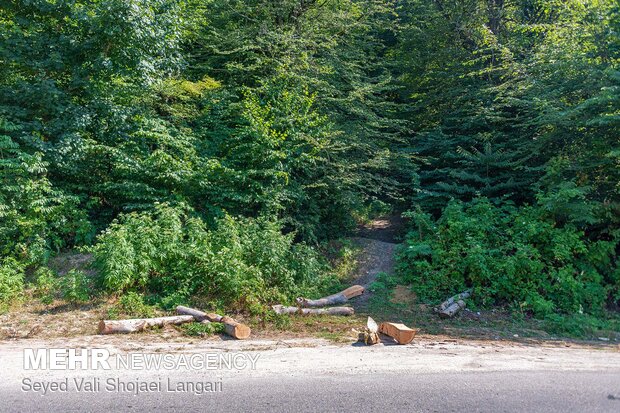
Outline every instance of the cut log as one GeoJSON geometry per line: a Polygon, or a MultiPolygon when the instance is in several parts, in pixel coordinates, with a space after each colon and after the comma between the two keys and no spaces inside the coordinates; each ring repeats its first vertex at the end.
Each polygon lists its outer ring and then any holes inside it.
{"type": "Polygon", "coordinates": [[[358,285],[354,285],[338,293],[329,296],[314,300],[301,297],[296,299],[297,303],[302,307],[309,308],[323,307],[337,305],[346,303],[350,299],[359,296],[363,294],[365,289],[363,286],[358,285]]]}
{"type": "Polygon", "coordinates": [[[186,315],[190,315],[194,317],[195,321],[202,322],[210,322],[210,321],[207,317],[207,313],[203,312],[199,310],[183,306],[177,306],[176,310],[178,314],[186,315]]]}
{"type": "Polygon", "coordinates": [[[451,297],[439,305],[436,309],[437,312],[443,312],[456,303],[460,300],[464,300],[470,297],[472,292],[472,290],[471,289],[463,292],[459,294],[457,294],[451,297]]]}
{"type": "Polygon", "coordinates": [[[230,317],[220,315],[213,313],[207,313],[194,309],[182,306],[178,306],[176,310],[180,314],[185,314],[193,317],[196,321],[204,323],[211,322],[219,322],[224,324],[226,334],[238,339],[246,339],[250,337],[251,329],[246,325],[239,323],[230,317]]]}
{"type": "Polygon", "coordinates": [[[459,301],[452,303],[449,307],[444,310],[439,312],[440,317],[444,318],[448,318],[452,317],[456,314],[462,309],[465,308],[466,304],[464,300],[459,300],[459,301]]]}
{"type": "Polygon", "coordinates": [[[360,332],[358,336],[358,341],[365,343],[367,345],[374,345],[380,343],[380,338],[378,333],[379,327],[372,317],[368,317],[367,322],[367,326],[364,331],[360,332]]]}
{"type": "MultiPolygon", "coordinates": [[[[224,324],[226,334],[241,340],[246,339],[250,337],[251,331],[250,327],[244,324],[238,322],[232,318],[227,316],[219,316],[215,314],[216,318],[222,323],[224,324]]],[[[215,321],[214,319],[210,321],[215,321]]]]}
{"type": "Polygon", "coordinates": [[[312,315],[332,315],[349,316],[354,314],[354,309],[350,307],[341,307],[321,308],[317,309],[309,308],[302,308],[290,306],[275,305],[271,308],[278,314],[289,314],[312,315]]]}
{"type": "Polygon", "coordinates": [[[176,316],[138,319],[116,320],[101,320],[98,327],[99,334],[129,333],[142,331],[149,327],[171,325],[176,325],[194,321],[194,317],[187,315],[176,316]]]}
{"type": "Polygon", "coordinates": [[[399,323],[384,322],[380,324],[379,328],[379,332],[393,338],[400,344],[407,344],[411,342],[415,336],[418,330],[410,328],[403,324],[399,323]]]}
{"type": "Polygon", "coordinates": [[[358,341],[363,343],[367,345],[374,345],[379,343],[380,341],[379,335],[375,332],[371,332],[367,330],[358,333],[358,341]]]}

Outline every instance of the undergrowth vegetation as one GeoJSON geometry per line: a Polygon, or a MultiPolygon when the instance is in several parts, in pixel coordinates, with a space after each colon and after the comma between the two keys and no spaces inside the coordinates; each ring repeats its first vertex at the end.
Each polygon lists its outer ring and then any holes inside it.
{"type": "Polygon", "coordinates": [[[611,232],[605,239],[591,240],[574,221],[584,216],[575,217],[566,221],[551,210],[539,204],[517,208],[511,204],[493,205],[487,198],[477,198],[467,204],[457,201],[451,201],[437,220],[419,210],[408,213],[414,227],[400,251],[398,273],[406,283],[410,283],[421,298],[438,302],[457,292],[472,287],[474,291],[472,300],[485,307],[496,305],[509,306],[518,311],[529,312],[535,316],[544,317],[554,313],[602,315],[608,303],[620,299],[620,269],[612,264],[616,262],[620,232],[611,232]]]}
{"type": "Polygon", "coordinates": [[[94,255],[94,266],[98,271],[97,282],[106,293],[119,295],[131,291],[156,296],[157,304],[168,309],[198,296],[219,308],[234,308],[251,312],[261,312],[265,303],[288,302],[300,294],[320,294],[329,283],[327,279],[328,269],[324,260],[311,248],[302,243],[293,243],[294,234],[283,235],[279,222],[263,218],[244,218],[222,217],[210,228],[186,206],[156,205],[154,212],[132,213],[122,216],[98,237],[96,244],[88,250],[94,255]]]}
{"type": "Polygon", "coordinates": [[[344,244],[336,257],[328,245],[349,235],[371,216],[407,210],[414,227],[399,255],[399,274],[423,299],[432,301],[472,286],[476,306],[507,306],[515,313],[545,318],[580,316],[604,318],[607,311],[619,309],[620,144],[620,7],[617,0],[428,1],[424,0],[6,0],[0,12],[0,312],[33,296],[49,305],[60,299],[77,306],[97,299],[114,301],[118,316],[170,309],[177,303],[190,303],[221,310],[263,314],[272,302],[290,303],[296,295],[319,295],[333,291],[351,269],[353,249],[344,244]],[[50,271],[49,260],[71,250],[93,255],[93,267],[50,271]]]}

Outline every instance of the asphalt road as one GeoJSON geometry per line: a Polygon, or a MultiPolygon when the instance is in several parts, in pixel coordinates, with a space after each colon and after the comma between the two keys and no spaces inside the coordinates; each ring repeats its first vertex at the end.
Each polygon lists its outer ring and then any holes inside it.
{"type": "MultiPolygon", "coordinates": [[[[260,412],[477,412],[620,412],[620,372],[531,372],[448,372],[444,373],[340,375],[302,377],[286,377],[228,378],[222,381],[222,392],[201,394],[155,392],[136,396],[130,393],[58,393],[42,395],[0,388],[0,412],[25,412],[34,411],[67,412],[151,411],[216,412],[250,411],[260,412]]],[[[202,377],[184,377],[189,380],[200,380],[202,377]]]]}

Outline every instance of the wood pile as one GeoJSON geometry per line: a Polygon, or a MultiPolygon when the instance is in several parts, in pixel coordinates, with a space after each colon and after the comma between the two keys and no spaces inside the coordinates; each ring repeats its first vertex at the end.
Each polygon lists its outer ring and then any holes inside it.
{"type": "MultiPolygon", "coordinates": [[[[246,325],[238,322],[230,317],[217,314],[204,312],[193,308],[179,306],[175,309],[178,315],[174,316],[119,320],[101,320],[98,327],[99,334],[110,334],[139,332],[152,327],[162,327],[168,325],[178,325],[193,322],[204,323],[218,322],[223,324],[227,335],[241,340],[249,338],[252,330],[246,325]]],[[[303,315],[323,315],[350,316],[354,314],[354,309],[350,307],[337,305],[346,303],[351,299],[364,294],[364,286],[354,285],[336,294],[316,299],[311,299],[300,297],[296,299],[297,306],[272,305],[273,311],[278,314],[303,315]]],[[[380,334],[391,337],[397,344],[407,344],[412,341],[418,330],[412,329],[401,323],[384,322],[379,325],[369,316],[366,328],[359,333],[358,340],[368,345],[373,345],[381,342],[380,334]]],[[[451,316],[464,307],[464,300],[470,296],[472,291],[468,290],[447,300],[436,309],[442,316],[451,316]]]]}
{"type": "Polygon", "coordinates": [[[441,318],[450,318],[457,314],[458,312],[466,307],[465,299],[469,298],[472,293],[471,289],[455,295],[449,298],[445,301],[440,304],[435,310],[439,314],[441,318]]]}
{"type": "Polygon", "coordinates": [[[381,340],[379,333],[390,337],[397,343],[402,345],[409,344],[413,339],[417,333],[418,330],[409,328],[405,325],[400,323],[384,322],[379,325],[370,317],[368,317],[366,328],[358,334],[358,341],[370,345],[378,344],[381,340]]]}

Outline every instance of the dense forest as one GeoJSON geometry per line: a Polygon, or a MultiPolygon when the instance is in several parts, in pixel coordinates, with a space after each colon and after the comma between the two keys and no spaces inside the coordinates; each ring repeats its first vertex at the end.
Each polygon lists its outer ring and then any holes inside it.
{"type": "Polygon", "coordinates": [[[97,295],[138,297],[164,308],[194,300],[253,313],[276,301],[289,302],[299,293],[326,292],[338,284],[320,250],[324,242],[346,236],[365,218],[387,211],[403,212],[411,228],[398,252],[397,276],[429,303],[471,287],[480,307],[500,306],[541,318],[582,314],[598,318],[618,309],[620,295],[620,4],[613,0],[1,0],[0,13],[0,305],[6,310],[29,294],[49,300],[55,294],[77,302],[97,295]],[[95,279],[75,270],[61,278],[46,266],[50,257],[71,249],[92,255],[95,279]]]}

